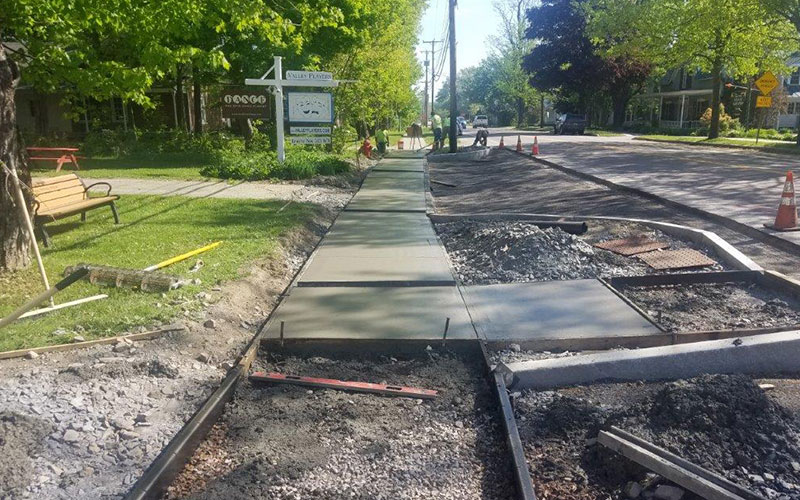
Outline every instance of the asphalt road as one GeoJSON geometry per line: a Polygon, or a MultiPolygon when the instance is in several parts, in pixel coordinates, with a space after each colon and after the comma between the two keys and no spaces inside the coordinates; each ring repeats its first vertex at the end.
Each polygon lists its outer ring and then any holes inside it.
{"type": "MultiPolygon", "coordinates": [[[[720,215],[771,233],[800,244],[800,232],[776,233],[763,228],[763,224],[774,222],[787,170],[800,173],[800,158],[745,150],[667,144],[633,140],[632,136],[603,137],[587,136],[555,136],[546,134],[538,135],[541,158],[569,168],[597,176],[618,184],[640,189],[686,205],[720,215]]],[[[506,147],[514,148],[520,133],[525,152],[530,153],[534,132],[518,132],[511,129],[490,129],[489,145],[497,145],[504,133],[506,147]]],[[[462,144],[472,144],[474,130],[469,128],[461,139],[462,144]]]]}

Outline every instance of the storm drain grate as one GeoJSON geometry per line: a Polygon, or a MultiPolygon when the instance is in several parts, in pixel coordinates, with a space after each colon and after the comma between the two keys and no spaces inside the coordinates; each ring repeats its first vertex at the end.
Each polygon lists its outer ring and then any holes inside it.
{"type": "Polygon", "coordinates": [[[640,236],[621,239],[610,240],[603,242],[594,244],[595,247],[603,249],[625,256],[630,256],[655,250],[664,249],[670,247],[669,243],[656,241],[644,236],[640,236]]]}
{"type": "Polygon", "coordinates": [[[700,252],[692,249],[681,249],[677,250],[655,251],[638,255],[639,258],[651,267],[657,270],[675,269],[710,266],[716,264],[716,262],[700,252]]]}

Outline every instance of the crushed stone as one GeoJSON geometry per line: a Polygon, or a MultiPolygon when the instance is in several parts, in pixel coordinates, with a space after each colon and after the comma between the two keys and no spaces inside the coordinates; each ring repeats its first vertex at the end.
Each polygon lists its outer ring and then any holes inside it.
{"type": "MultiPolygon", "coordinates": [[[[659,232],[639,227],[637,232],[630,223],[602,222],[593,232],[580,236],[567,233],[558,228],[542,229],[533,224],[522,221],[485,221],[463,220],[436,224],[436,228],[454,266],[460,281],[465,284],[482,284],[561,280],[653,274],[658,273],[635,257],[626,257],[591,246],[594,242],[637,234],[656,234],[656,239],[669,241],[672,248],[683,248],[689,245],[659,232]]],[[[706,271],[723,269],[724,265],[719,264],[702,269],[706,271]]],[[[596,223],[592,221],[588,224],[592,227],[596,223]]]]}

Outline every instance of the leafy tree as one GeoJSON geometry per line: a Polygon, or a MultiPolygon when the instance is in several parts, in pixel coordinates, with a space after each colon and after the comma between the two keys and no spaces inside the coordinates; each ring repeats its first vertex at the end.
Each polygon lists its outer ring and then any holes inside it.
{"type": "Polygon", "coordinates": [[[609,54],[631,54],[649,61],[663,69],[681,67],[700,70],[712,74],[712,113],[708,137],[715,138],[719,135],[722,72],[734,78],[745,78],[769,69],[779,71],[784,70],[784,62],[791,52],[797,49],[796,30],[787,20],[778,16],[767,8],[762,0],[644,0],[637,2],[626,0],[595,0],[590,11],[591,32],[595,39],[606,46],[609,54]]]}
{"type": "Polygon", "coordinates": [[[532,74],[531,83],[541,90],[555,93],[560,110],[587,112],[596,101],[603,99],[602,93],[611,99],[614,112],[614,127],[621,127],[624,122],[625,111],[632,96],[640,91],[650,73],[651,65],[630,54],[619,54],[608,56],[599,53],[587,32],[587,21],[583,4],[572,0],[550,0],[528,11],[530,25],[526,36],[539,42],[524,59],[524,66],[532,74]]]}

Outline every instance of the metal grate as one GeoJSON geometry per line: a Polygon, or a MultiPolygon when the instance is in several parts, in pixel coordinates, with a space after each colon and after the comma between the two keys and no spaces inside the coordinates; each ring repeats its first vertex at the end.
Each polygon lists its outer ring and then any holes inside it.
{"type": "Polygon", "coordinates": [[[704,267],[716,264],[716,262],[700,252],[692,249],[681,249],[679,250],[655,251],[638,255],[639,258],[651,267],[657,270],[677,269],[697,267],[704,267]]]}
{"type": "Polygon", "coordinates": [[[629,256],[661,249],[669,248],[669,243],[656,241],[644,236],[636,236],[624,239],[609,240],[604,242],[594,244],[595,247],[610,251],[625,256],[629,256]]]}

